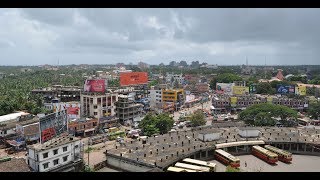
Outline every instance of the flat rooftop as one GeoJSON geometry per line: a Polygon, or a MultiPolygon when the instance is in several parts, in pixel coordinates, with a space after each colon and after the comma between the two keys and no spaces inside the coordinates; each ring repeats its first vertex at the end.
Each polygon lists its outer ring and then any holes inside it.
{"type": "Polygon", "coordinates": [[[78,141],[81,139],[76,137],[68,135],[69,136],[62,136],[55,138],[52,139],[42,144],[38,143],[37,144],[29,145],[28,148],[33,149],[36,151],[41,151],[53,148],[67,144],[73,142],[78,141]]]}

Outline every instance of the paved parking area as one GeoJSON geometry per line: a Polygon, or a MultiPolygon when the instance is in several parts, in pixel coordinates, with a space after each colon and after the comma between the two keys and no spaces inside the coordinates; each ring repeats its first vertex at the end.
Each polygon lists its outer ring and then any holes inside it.
{"type": "MultiPolygon", "coordinates": [[[[291,164],[288,164],[278,161],[277,165],[271,165],[256,157],[252,155],[240,155],[242,156],[237,156],[240,160],[241,163],[240,168],[242,172],[320,172],[320,157],[316,156],[298,155],[293,155],[293,160],[291,164]],[[247,162],[247,167],[245,167],[245,162],[247,162]]],[[[217,172],[225,172],[226,168],[226,166],[215,160],[209,161],[217,164],[217,172]]]]}

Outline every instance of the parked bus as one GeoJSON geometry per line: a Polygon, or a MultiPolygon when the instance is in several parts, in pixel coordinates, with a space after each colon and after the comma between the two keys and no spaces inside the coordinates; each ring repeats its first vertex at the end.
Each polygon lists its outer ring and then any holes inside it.
{"type": "Polygon", "coordinates": [[[187,169],[176,167],[172,167],[172,166],[168,168],[167,171],[170,172],[196,172],[198,171],[187,169]]]}
{"type": "Polygon", "coordinates": [[[252,149],[252,154],[261,159],[271,164],[275,164],[278,160],[278,155],[262,147],[258,146],[253,146],[252,149]]]}
{"type": "Polygon", "coordinates": [[[194,170],[198,172],[210,172],[210,168],[206,167],[203,167],[189,164],[181,163],[177,162],[175,165],[175,167],[187,169],[194,170]]]}
{"type": "Polygon", "coordinates": [[[229,164],[231,167],[238,168],[240,167],[240,159],[220,149],[216,149],[218,150],[215,150],[215,158],[224,164],[228,166],[229,164]]]}
{"type": "Polygon", "coordinates": [[[292,160],[292,153],[289,152],[275,147],[270,145],[265,145],[264,148],[277,154],[278,156],[278,160],[279,160],[286,163],[290,163],[292,160]]]}
{"type": "Polygon", "coordinates": [[[182,162],[194,165],[196,165],[210,168],[210,172],[216,172],[216,164],[214,163],[207,162],[205,161],[197,160],[189,158],[186,158],[182,160],[184,161],[182,162]]]}

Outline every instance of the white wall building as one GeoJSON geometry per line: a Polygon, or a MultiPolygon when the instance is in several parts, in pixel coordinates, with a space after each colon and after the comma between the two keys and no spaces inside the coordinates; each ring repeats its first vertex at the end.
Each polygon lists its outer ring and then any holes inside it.
{"type": "Polygon", "coordinates": [[[105,116],[113,116],[116,114],[115,111],[115,102],[118,101],[118,94],[116,93],[107,93],[102,95],[100,94],[91,93],[87,93],[85,94],[81,94],[80,98],[81,104],[81,115],[84,116],[92,116],[96,118],[99,118],[105,116]]]}
{"type": "Polygon", "coordinates": [[[171,80],[173,76],[174,82],[177,80],[179,84],[183,84],[182,83],[184,79],[183,75],[181,74],[173,74],[167,73],[166,76],[166,81],[167,83],[171,83],[171,80]]]}
{"type": "Polygon", "coordinates": [[[208,142],[212,141],[217,140],[219,139],[221,135],[221,131],[210,131],[204,130],[200,132],[199,131],[198,138],[198,139],[204,142],[208,142]]]}
{"type": "Polygon", "coordinates": [[[157,104],[160,104],[162,100],[162,90],[160,89],[158,90],[149,90],[148,96],[147,99],[148,99],[150,103],[150,107],[153,108],[157,107],[157,104]]]}
{"type": "Polygon", "coordinates": [[[27,163],[33,171],[39,172],[60,171],[74,171],[75,168],[74,165],[82,161],[83,157],[83,146],[80,138],[73,137],[69,136],[62,136],[64,137],[55,138],[43,144],[36,144],[27,146],[27,163]]]}

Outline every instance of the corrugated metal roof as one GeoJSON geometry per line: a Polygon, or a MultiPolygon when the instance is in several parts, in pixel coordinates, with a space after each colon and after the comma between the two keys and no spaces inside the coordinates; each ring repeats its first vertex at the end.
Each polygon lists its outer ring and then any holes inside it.
{"type": "Polygon", "coordinates": [[[21,112],[17,112],[15,113],[8,114],[6,115],[0,116],[0,123],[3,122],[13,120],[23,115],[27,115],[30,113],[21,112]]]}

